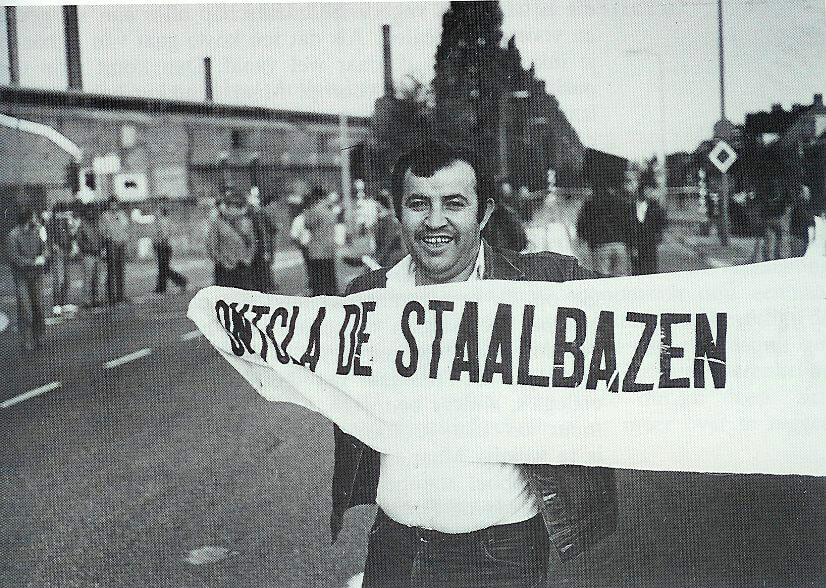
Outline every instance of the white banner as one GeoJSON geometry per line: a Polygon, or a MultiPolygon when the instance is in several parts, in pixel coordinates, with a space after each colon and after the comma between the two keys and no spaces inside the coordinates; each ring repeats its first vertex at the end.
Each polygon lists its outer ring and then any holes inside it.
{"type": "Polygon", "coordinates": [[[594,465],[651,470],[826,475],[826,259],[808,258],[713,270],[563,283],[487,281],[401,289],[378,289],[350,296],[305,298],[271,295],[219,287],[202,289],[190,303],[189,315],[214,346],[266,399],[292,402],[321,413],[378,451],[403,455],[429,455],[451,460],[594,465]]]}

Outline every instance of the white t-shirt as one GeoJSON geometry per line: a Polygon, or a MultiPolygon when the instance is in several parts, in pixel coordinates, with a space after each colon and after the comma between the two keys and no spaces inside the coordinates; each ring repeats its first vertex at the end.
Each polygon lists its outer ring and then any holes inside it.
{"type": "MultiPolygon", "coordinates": [[[[496,463],[454,462],[431,459],[411,458],[381,453],[380,458],[380,472],[376,502],[389,517],[401,524],[436,530],[447,533],[465,533],[497,525],[524,521],[535,515],[539,510],[534,496],[520,468],[514,464],[496,463]]],[[[415,288],[415,267],[409,255],[387,272],[387,288],[415,288]]],[[[482,280],[484,268],[484,251],[481,245],[474,269],[468,281],[482,280]]]]}

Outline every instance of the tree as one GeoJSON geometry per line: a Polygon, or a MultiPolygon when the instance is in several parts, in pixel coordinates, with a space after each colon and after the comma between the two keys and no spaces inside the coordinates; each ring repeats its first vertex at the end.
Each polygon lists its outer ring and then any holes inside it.
{"type": "Polygon", "coordinates": [[[430,131],[432,114],[432,96],[427,86],[417,79],[408,75],[405,83],[400,86],[396,97],[383,97],[376,101],[376,107],[373,119],[373,133],[374,143],[371,153],[372,166],[380,178],[389,178],[390,169],[400,154],[414,145],[426,134],[430,131]]]}
{"type": "Polygon", "coordinates": [[[499,103],[505,84],[501,43],[503,35],[501,28],[503,17],[498,1],[479,1],[457,2],[453,1],[443,17],[441,40],[436,52],[435,71],[433,90],[435,103],[434,120],[436,131],[450,141],[471,146],[477,150],[482,158],[481,164],[488,172],[495,173],[497,162],[499,103]]]}

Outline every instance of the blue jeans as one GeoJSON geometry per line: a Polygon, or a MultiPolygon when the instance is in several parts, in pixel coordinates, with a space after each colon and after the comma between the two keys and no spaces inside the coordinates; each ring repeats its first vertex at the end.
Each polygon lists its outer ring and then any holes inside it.
{"type": "Polygon", "coordinates": [[[545,585],[550,544],[541,513],[524,522],[495,526],[469,533],[450,534],[402,525],[392,520],[380,508],[370,534],[362,588],[486,588],[490,587],[533,588],[545,585]]]}
{"type": "Polygon", "coordinates": [[[45,319],[43,297],[43,278],[40,269],[26,273],[14,274],[15,290],[18,314],[18,329],[20,334],[21,342],[24,351],[29,352],[40,346],[42,337],[45,330],[45,319]]]}

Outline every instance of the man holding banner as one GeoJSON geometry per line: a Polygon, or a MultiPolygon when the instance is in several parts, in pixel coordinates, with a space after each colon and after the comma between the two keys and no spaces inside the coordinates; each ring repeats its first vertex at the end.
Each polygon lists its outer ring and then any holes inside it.
{"type": "MultiPolygon", "coordinates": [[[[380,508],[370,534],[363,587],[464,586],[542,586],[546,577],[551,545],[563,560],[571,558],[615,531],[617,510],[613,471],[606,468],[450,461],[429,457],[413,458],[378,452],[335,426],[336,449],[331,526],[335,537],[341,528],[344,511],[351,506],[376,502],[380,508]]],[[[346,294],[381,288],[412,288],[416,286],[491,279],[559,282],[596,277],[579,266],[574,258],[546,252],[524,255],[491,248],[479,236],[495,207],[489,189],[492,184],[479,170],[472,155],[440,141],[428,141],[402,156],[394,169],[392,181],[394,204],[409,255],[392,268],[373,271],[355,279],[346,294]]]]}
{"type": "Polygon", "coordinates": [[[218,351],[265,399],[298,404],[335,422],[332,531],[337,536],[347,508],[376,503],[380,509],[369,536],[364,586],[542,586],[552,560],[570,560],[615,531],[618,507],[613,468],[668,471],[826,475],[826,412],[824,342],[826,270],[824,258],[799,258],[731,268],[595,280],[570,257],[545,252],[522,255],[489,247],[479,235],[493,208],[486,179],[469,155],[441,142],[428,142],[403,157],[394,170],[393,201],[408,255],[392,268],[369,272],[352,282],[345,298],[280,296],[216,286],[201,290],[190,303],[188,314],[218,351]],[[795,299],[788,298],[789,283],[795,283],[795,299]]]}

